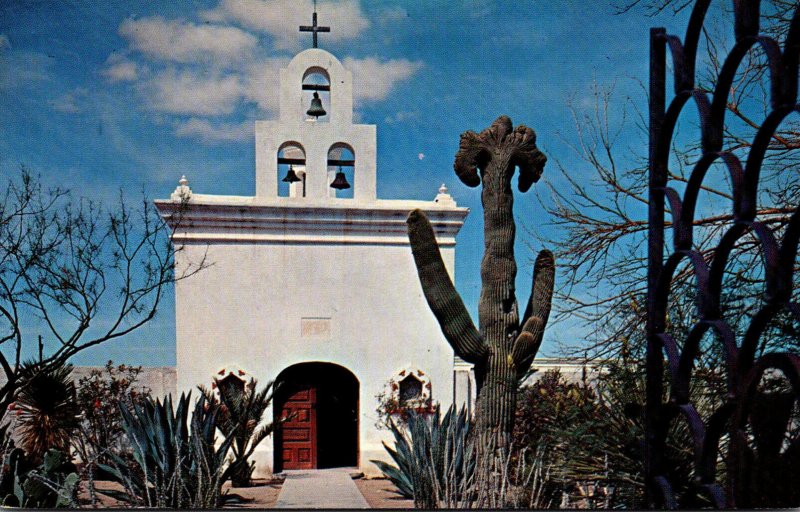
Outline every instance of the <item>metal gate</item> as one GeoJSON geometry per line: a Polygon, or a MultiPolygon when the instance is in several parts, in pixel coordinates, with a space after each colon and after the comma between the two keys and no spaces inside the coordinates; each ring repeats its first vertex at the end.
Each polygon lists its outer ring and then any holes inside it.
{"type": "MultiPolygon", "coordinates": [[[[800,111],[797,103],[800,44],[800,15],[795,8],[783,48],[772,38],[760,35],[760,1],[732,1],[735,12],[735,44],[721,65],[714,90],[707,94],[696,87],[697,52],[710,0],[699,0],[694,7],[684,39],[668,34],[661,28],[650,30],[650,104],[648,294],[647,402],[645,409],[645,471],[648,505],[662,507],[694,506],[706,499],[719,508],[770,506],[797,506],[797,494],[785,486],[798,487],[800,442],[795,438],[765,444],[760,438],[760,419],[753,414],[755,402],[761,398],[756,387],[765,373],[780,371],[790,383],[788,407],[796,406],[800,392],[800,357],[795,349],[758,354],[757,346],[769,323],[782,313],[800,322],[800,306],[791,300],[800,231],[800,197],[796,199],[787,225],[778,236],[758,215],[760,176],[766,151],[783,119],[800,111]],[[729,91],[744,56],[754,46],[761,45],[767,60],[770,100],[767,112],[754,135],[746,158],[739,159],[723,145],[729,91]],[[730,253],[743,236],[754,236],[760,245],[765,283],[761,307],[738,333],[721,312],[720,304],[725,287],[723,278],[730,253]],[[730,220],[710,256],[704,256],[692,243],[698,197],[710,167],[716,162],[724,164],[732,186],[730,220]],[[726,399],[709,414],[700,415],[690,393],[701,341],[707,333],[712,334],[724,361],[726,399]],[[699,118],[701,156],[694,165],[682,193],[669,179],[668,167],[679,115],[686,107],[696,111],[699,118]],[[668,429],[673,422],[685,422],[691,435],[694,478],[690,489],[675,489],[665,459],[668,429]],[[681,265],[691,273],[698,320],[681,335],[667,328],[672,279],[681,265]],[[779,461],[793,457],[786,471],[768,479],[751,476],[769,460],[779,461]],[[669,50],[674,74],[674,91],[666,104],[666,57],[669,50]]],[[[779,412],[773,408],[766,413],[773,416],[779,412]]]]}

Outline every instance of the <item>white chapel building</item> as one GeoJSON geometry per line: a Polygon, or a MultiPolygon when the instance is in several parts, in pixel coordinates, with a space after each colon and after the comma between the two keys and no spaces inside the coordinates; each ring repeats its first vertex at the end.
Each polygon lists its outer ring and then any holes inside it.
{"type": "Polygon", "coordinates": [[[443,185],[431,201],[377,199],[376,125],[353,124],[353,76],[331,53],[314,47],[298,54],[280,74],[280,114],[277,120],[255,122],[255,196],[228,196],[194,193],[184,177],[170,199],[155,201],[160,213],[173,224],[177,271],[204,260],[209,266],[192,277],[176,282],[177,392],[189,391],[223,377],[259,380],[259,388],[272,379],[280,385],[269,418],[290,417],[281,432],[264,441],[255,455],[257,474],[290,469],[356,467],[369,474],[378,473],[370,459],[390,460],[380,441],[391,441],[391,433],[376,427],[379,393],[401,400],[430,397],[444,407],[469,401],[470,367],[457,361],[425,301],[406,234],[406,217],[413,208],[424,209],[434,226],[446,266],[454,279],[455,240],[469,209],[457,206],[443,185]]]}

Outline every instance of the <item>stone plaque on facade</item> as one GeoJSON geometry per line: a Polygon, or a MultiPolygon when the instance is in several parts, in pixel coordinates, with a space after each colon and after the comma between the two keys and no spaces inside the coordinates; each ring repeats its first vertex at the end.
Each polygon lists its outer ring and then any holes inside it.
{"type": "Polygon", "coordinates": [[[331,334],[331,318],[301,318],[301,337],[306,338],[330,338],[331,334]]]}

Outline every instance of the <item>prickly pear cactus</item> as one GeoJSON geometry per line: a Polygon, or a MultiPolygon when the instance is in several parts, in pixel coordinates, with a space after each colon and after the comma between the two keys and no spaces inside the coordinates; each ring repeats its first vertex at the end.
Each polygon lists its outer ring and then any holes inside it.
{"type": "Polygon", "coordinates": [[[3,482],[0,488],[5,495],[2,501],[2,506],[7,507],[38,508],[62,508],[69,507],[74,508],[77,503],[77,495],[80,478],[75,471],[75,467],[63,452],[55,449],[50,449],[45,453],[43,463],[36,468],[29,471],[22,470],[20,466],[25,466],[23,450],[15,449],[6,461],[3,476],[3,482]]]}
{"type": "Polygon", "coordinates": [[[424,294],[446,338],[458,356],[475,365],[477,389],[477,434],[511,434],[519,379],[528,371],[541,343],[550,310],[554,277],[554,258],[549,250],[540,251],[535,264],[532,290],[524,315],[520,320],[515,292],[516,265],[514,255],[515,223],[513,217],[513,197],[511,183],[515,168],[519,168],[518,187],[523,194],[539,179],[547,158],[537,149],[535,132],[524,126],[513,127],[509,117],[502,116],[479,134],[470,131],[463,133],[453,169],[462,182],[474,188],[483,183],[482,200],[484,212],[484,238],[485,250],[481,265],[482,286],[479,307],[480,332],[474,325],[444,266],[432,227],[421,210],[412,211],[407,220],[409,237],[424,294]]]}

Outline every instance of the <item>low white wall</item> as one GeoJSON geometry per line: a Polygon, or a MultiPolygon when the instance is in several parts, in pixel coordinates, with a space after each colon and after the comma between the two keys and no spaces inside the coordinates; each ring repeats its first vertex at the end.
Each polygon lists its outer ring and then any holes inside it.
{"type": "MultiPolygon", "coordinates": [[[[168,394],[175,394],[177,387],[177,375],[176,368],[171,366],[160,366],[158,367],[141,367],[141,372],[138,376],[134,386],[137,391],[146,387],[154,398],[162,398],[168,394]]],[[[77,386],[79,379],[89,375],[92,370],[101,370],[105,374],[104,366],[75,366],[72,372],[73,379],[77,386]]],[[[5,374],[0,373],[0,386],[4,385],[7,381],[5,374]]],[[[121,363],[117,362],[114,367],[121,363]]]]}

